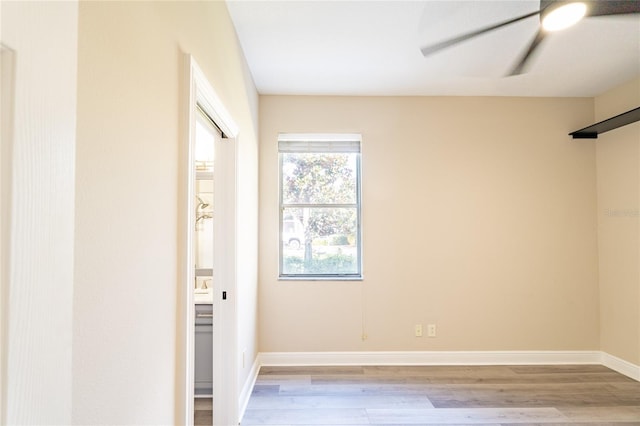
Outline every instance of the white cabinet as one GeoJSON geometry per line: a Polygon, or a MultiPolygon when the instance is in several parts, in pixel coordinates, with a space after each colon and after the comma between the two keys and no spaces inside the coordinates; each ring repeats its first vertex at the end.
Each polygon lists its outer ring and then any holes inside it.
{"type": "Polygon", "coordinates": [[[211,304],[195,304],[195,372],[194,376],[195,388],[195,396],[212,396],[212,382],[213,378],[212,371],[212,325],[213,313],[211,304]]]}

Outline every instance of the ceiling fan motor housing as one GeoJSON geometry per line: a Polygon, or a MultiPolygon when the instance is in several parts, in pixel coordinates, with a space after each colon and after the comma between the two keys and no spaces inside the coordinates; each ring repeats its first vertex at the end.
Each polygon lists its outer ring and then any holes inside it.
{"type": "Polygon", "coordinates": [[[577,0],[540,0],[540,9],[543,13],[544,14],[549,12],[556,8],[561,6],[564,4],[575,2],[577,0]]]}
{"type": "Polygon", "coordinates": [[[575,0],[540,0],[540,17],[541,23],[547,15],[562,6],[573,3],[583,3],[588,5],[589,1],[575,0]]]}

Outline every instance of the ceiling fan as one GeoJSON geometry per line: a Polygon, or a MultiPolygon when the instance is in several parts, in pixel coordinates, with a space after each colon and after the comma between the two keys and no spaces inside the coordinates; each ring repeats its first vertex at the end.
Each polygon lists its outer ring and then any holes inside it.
{"type": "Polygon", "coordinates": [[[523,73],[532,54],[548,34],[550,32],[562,30],[576,23],[584,17],[597,16],[605,16],[629,14],[640,14],[640,0],[595,0],[587,1],[565,0],[540,0],[540,6],[539,10],[505,21],[501,22],[434,44],[422,47],[421,52],[425,57],[464,41],[515,23],[540,14],[540,25],[533,39],[516,64],[507,75],[517,75],[523,73]]]}

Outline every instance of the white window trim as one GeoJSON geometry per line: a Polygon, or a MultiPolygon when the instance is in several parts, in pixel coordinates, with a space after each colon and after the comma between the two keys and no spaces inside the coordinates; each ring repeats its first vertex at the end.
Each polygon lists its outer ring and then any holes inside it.
{"type": "Polygon", "coordinates": [[[362,134],[351,133],[279,133],[277,142],[297,142],[308,145],[308,152],[314,152],[359,153],[356,169],[357,177],[356,181],[357,235],[357,245],[358,273],[350,274],[328,274],[324,275],[304,274],[282,274],[283,256],[282,227],[283,223],[282,176],[282,152],[292,152],[278,148],[279,161],[278,172],[279,177],[278,186],[279,211],[278,216],[279,223],[278,242],[278,280],[283,281],[363,281],[362,216],[362,166],[361,162],[362,150],[362,134]],[[317,146],[326,146],[327,142],[343,143],[344,146],[334,150],[316,150],[317,146]],[[350,143],[357,144],[358,150],[353,149],[353,145],[349,147],[350,143]],[[319,142],[315,148],[313,142],[319,142]]]}
{"type": "Polygon", "coordinates": [[[362,139],[361,134],[353,133],[313,133],[309,134],[305,133],[280,133],[278,136],[278,141],[324,141],[328,142],[335,141],[350,141],[362,143],[362,139]]]}

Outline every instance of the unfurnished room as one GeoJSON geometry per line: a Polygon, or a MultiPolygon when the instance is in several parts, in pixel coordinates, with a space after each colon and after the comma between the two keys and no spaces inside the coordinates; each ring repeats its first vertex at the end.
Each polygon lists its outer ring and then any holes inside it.
{"type": "Polygon", "coordinates": [[[0,423],[10,425],[542,425],[640,425],[640,2],[636,0],[384,0],[22,1],[0,1],[0,188],[0,423]]]}

